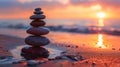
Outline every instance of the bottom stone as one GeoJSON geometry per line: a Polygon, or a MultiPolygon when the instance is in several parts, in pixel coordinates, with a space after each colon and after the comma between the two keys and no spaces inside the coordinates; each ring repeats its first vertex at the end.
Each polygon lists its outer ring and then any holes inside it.
{"type": "Polygon", "coordinates": [[[26,60],[30,60],[38,58],[47,58],[49,55],[48,49],[47,51],[45,48],[41,47],[24,47],[23,49],[22,47],[21,56],[23,56],[26,60]]]}

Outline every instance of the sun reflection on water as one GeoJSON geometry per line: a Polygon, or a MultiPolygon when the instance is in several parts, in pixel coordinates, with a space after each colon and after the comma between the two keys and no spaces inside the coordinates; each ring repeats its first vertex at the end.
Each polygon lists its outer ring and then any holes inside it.
{"type": "Polygon", "coordinates": [[[104,41],[103,36],[104,35],[100,34],[98,36],[98,41],[96,47],[102,48],[106,48],[105,44],[104,46],[104,41]]]}
{"type": "Polygon", "coordinates": [[[99,19],[98,22],[98,26],[103,27],[104,25],[104,19],[99,19]]]}

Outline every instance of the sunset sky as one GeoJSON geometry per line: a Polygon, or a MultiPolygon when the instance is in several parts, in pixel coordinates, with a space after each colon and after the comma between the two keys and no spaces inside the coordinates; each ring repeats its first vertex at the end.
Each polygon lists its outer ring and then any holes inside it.
{"type": "Polygon", "coordinates": [[[0,19],[5,19],[22,18],[29,18],[30,14],[31,16],[33,12],[33,9],[37,7],[41,7],[43,9],[44,13],[47,17],[47,18],[52,19],[61,19],[63,18],[68,19],[72,19],[89,18],[101,18],[98,16],[100,12],[106,13],[104,14],[107,15],[103,18],[118,18],[116,19],[120,18],[120,0],[0,0],[0,19]]]}

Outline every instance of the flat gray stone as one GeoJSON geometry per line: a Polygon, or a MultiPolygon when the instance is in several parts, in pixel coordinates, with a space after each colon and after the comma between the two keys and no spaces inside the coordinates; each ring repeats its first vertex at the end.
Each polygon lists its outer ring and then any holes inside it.
{"type": "Polygon", "coordinates": [[[38,14],[30,16],[30,19],[45,19],[46,18],[45,15],[38,14]]]}
{"type": "Polygon", "coordinates": [[[34,27],[43,26],[46,24],[44,21],[40,20],[35,20],[31,22],[30,25],[34,27]]]}
{"type": "Polygon", "coordinates": [[[43,14],[43,12],[41,11],[35,11],[34,14],[43,14]]]}
{"type": "Polygon", "coordinates": [[[38,62],[34,60],[29,60],[27,62],[29,67],[30,66],[34,66],[38,64],[38,62]]]}
{"type": "Polygon", "coordinates": [[[27,47],[22,48],[21,52],[21,56],[22,56],[27,60],[29,60],[39,58],[48,58],[49,54],[49,51],[46,49],[42,47],[38,47],[40,46],[36,47],[31,47],[25,48],[27,47]]]}
{"type": "Polygon", "coordinates": [[[35,11],[40,11],[42,9],[40,8],[35,8],[35,11]]]}
{"type": "Polygon", "coordinates": [[[49,29],[48,28],[40,27],[33,27],[29,29],[28,28],[27,33],[35,35],[45,35],[49,33],[49,29]]]}
{"type": "Polygon", "coordinates": [[[25,43],[32,46],[44,46],[48,44],[50,43],[48,42],[50,42],[48,38],[41,36],[27,36],[29,37],[25,38],[25,43]]]}

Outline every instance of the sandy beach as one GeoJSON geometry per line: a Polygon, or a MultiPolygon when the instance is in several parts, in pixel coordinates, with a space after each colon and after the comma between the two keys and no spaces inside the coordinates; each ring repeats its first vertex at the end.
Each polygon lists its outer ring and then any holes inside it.
{"type": "MultiPolygon", "coordinates": [[[[86,48],[71,49],[70,47],[63,47],[63,45],[59,45],[59,47],[61,46],[63,48],[68,50],[68,54],[77,54],[78,52],[86,59],[82,61],[71,61],[67,59],[63,59],[50,61],[47,62],[36,66],[39,67],[50,67],[48,66],[57,67],[81,67],[79,66],[86,67],[120,67],[120,52],[118,51],[110,50],[110,51],[108,50],[107,52],[103,52],[104,50],[99,49],[98,51],[97,48],[94,52],[93,49],[87,49],[86,51],[86,48]],[[92,51],[89,51],[90,50],[92,51]],[[96,64],[93,64],[94,63],[96,64]]],[[[11,54],[10,50],[16,48],[18,46],[26,44],[24,43],[24,39],[23,38],[13,37],[15,36],[0,35],[0,57],[8,57],[13,55],[11,54]]],[[[0,66],[3,67],[7,67],[9,65],[9,67],[24,67],[27,65],[24,63],[20,63],[16,64],[2,64],[0,66]]],[[[52,45],[55,46],[53,47],[57,46],[58,43],[52,45]]],[[[48,45],[47,47],[49,47],[48,45]]]]}
{"type": "Polygon", "coordinates": [[[120,67],[120,14],[120,0],[0,0],[0,67],[120,67]]]}
{"type": "Polygon", "coordinates": [[[0,57],[8,56],[12,56],[12,55],[9,50],[10,50],[16,47],[16,46],[23,45],[24,44],[24,40],[21,38],[14,37],[5,35],[0,35],[0,57]]]}

